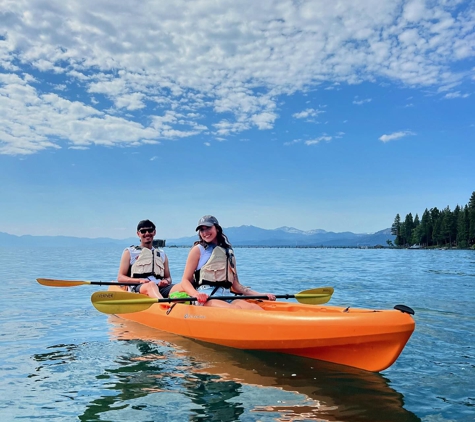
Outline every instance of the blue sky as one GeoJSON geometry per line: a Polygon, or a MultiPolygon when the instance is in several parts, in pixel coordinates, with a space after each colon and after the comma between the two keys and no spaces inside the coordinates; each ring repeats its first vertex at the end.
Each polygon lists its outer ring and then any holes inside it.
{"type": "Polygon", "coordinates": [[[317,229],[371,233],[391,226],[396,214],[422,213],[425,208],[465,205],[475,189],[474,165],[475,149],[475,4],[469,1],[373,0],[310,1],[222,0],[116,2],[101,0],[62,1],[0,0],[0,231],[15,234],[127,238],[135,235],[136,222],[147,217],[157,223],[159,238],[174,238],[193,234],[196,222],[204,214],[214,214],[224,227],[250,225],[271,229],[287,225],[303,230],[317,229]]]}

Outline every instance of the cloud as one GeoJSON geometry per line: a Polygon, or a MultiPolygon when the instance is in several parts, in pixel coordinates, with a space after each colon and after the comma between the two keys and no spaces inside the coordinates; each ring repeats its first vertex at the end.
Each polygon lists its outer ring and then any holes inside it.
{"type": "Polygon", "coordinates": [[[25,80],[15,75],[0,75],[0,108],[3,112],[0,116],[0,154],[15,155],[26,155],[52,148],[56,149],[61,148],[61,140],[67,143],[72,149],[84,149],[94,144],[107,146],[118,145],[140,145],[156,139],[160,136],[160,130],[150,127],[146,127],[136,122],[132,122],[120,117],[113,116],[77,101],[69,101],[54,93],[41,94],[25,80]]]}
{"type": "Polygon", "coordinates": [[[321,114],[326,112],[322,110],[312,109],[314,108],[309,108],[307,109],[297,113],[295,113],[292,115],[294,118],[301,119],[305,119],[311,117],[315,117],[321,114]]]}
{"type": "MultiPolygon", "coordinates": [[[[316,89],[340,89],[343,85],[379,81],[394,82],[401,86],[451,90],[472,77],[462,64],[475,56],[473,22],[473,10],[467,1],[426,2],[419,0],[366,0],[339,2],[277,0],[224,0],[217,2],[206,0],[163,2],[148,0],[114,3],[114,8],[108,0],[50,0],[46,2],[32,0],[2,1],[0,48],[0,113],[3,126],[0,133],[0,154],[31,154],[46,149],[65,146],[83,148],[92,145],[137,146],[149,141],[184,138],[205,132],[223,137],[251,130],[271,130],[281,116],[279,104],[296,93],[306,93],[316,89]],[[162,120],[173,115],[173,120],[162,120]]],[[[314,117],[322,111],[309,108],[293,115],[298,119],[314,117]]],[[[359,105],[370,100],[354,100],[359,105]]]]}
{"type": "Polygon", "coordinates": [[[467,98],[471,95],[466,93],[464,94],[463,94],[458,91],[454,92],[448,93],[442,98],[448,99],[463,98],[467,98]]]}
{"type": "Polygon", "coordinates": [[[416,134],[410,131],[398,131],[400,132],[395,132],[391,134],[388,135],[386,134],[383,135],[378,139],[384,143],[394,140],[402,138],[407,136],[414,135],[416,134]]]}
{"type": "Polygon", "coordinates": [[[309,146],[318,144],[319,143],[323,141],[328,142],[332,140],[332,137],[330,136],[325,135],[320,137],[319,137],[312,140],[305,141],[305,145],[309,146]]]}
{"type": "Polygon", "coordinates": [[[300,139],[296,139],[291,141],[285,142],[284,142],[283,146],[289,146],[297,144],[301,142],[301,140],[300,139]]]}
{"type": "Polygon", "coordinates": [[[353,104],[360,105],[364,105],[362,104],[368,103],[372,101],[373,100],[369,98],[367,99],[363,99],[359,100],[355,99],[353,102],[353,104]]]}

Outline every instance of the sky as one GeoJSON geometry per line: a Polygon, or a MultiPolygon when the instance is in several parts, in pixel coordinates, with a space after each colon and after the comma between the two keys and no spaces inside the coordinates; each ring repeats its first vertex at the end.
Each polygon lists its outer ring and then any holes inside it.
{"type": "Polygon", "coordinates": [[[223,227],[251,225],[267,229],[289,226],[302,230],[320,229],[339,232],[372,233],[390,227],[396,215],[420,214],[427,208],[466,205],[475,189],[475,2],[454,0],[292,0],[147,0],[124,2],[105,0],[0,0],[0,233],[122,238],[134,237],[138,220],[151,219],[157,226],[157,239],[191,236],[201,215],[214,214],[223,227]]]}

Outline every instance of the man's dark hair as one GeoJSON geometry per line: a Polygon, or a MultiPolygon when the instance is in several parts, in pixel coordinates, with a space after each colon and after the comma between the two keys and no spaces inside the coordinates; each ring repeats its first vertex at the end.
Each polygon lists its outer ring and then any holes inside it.
{"type": "Polygon", "coordinates": [[[137,231],[138,231],[143,228],[153,228],[155,231],[156,225],[155,227],[154,223],[149,220],[142,220],[138,223],[137,227],[137,231]]]}

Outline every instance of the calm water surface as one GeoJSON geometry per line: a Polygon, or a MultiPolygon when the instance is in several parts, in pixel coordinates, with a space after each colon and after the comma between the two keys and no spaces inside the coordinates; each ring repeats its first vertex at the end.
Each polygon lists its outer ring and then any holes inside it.
{"type": "MultiPolygon", "coordinates": [[[[392,367],[378,374],[285,355],[249,352],[209,345],[158,331],[99,313],[90,305],[90,296],[98,287],[51,288],[36,284],[36,277],[109,281],[115,278],[122,250],[116,246],[103,249],[0,249],[0,281],[4,287],[0,310],[0,416],[2,421],[22,420],[81,421],[391,421],[475,421],[475,320],[473,313],[475,294],[475,251],[457,251],[326,249],[235,249],[241,281],[262,291],[293,293],[313,287],[334,286],[335,292],[330,304],[355,307],[390,308],[401,302],[415,309],[416,330],[400,357],[392,367]]],[[[183,248],[166,248],[175,282],[180,278],[188,251],[183,248]]]]}

